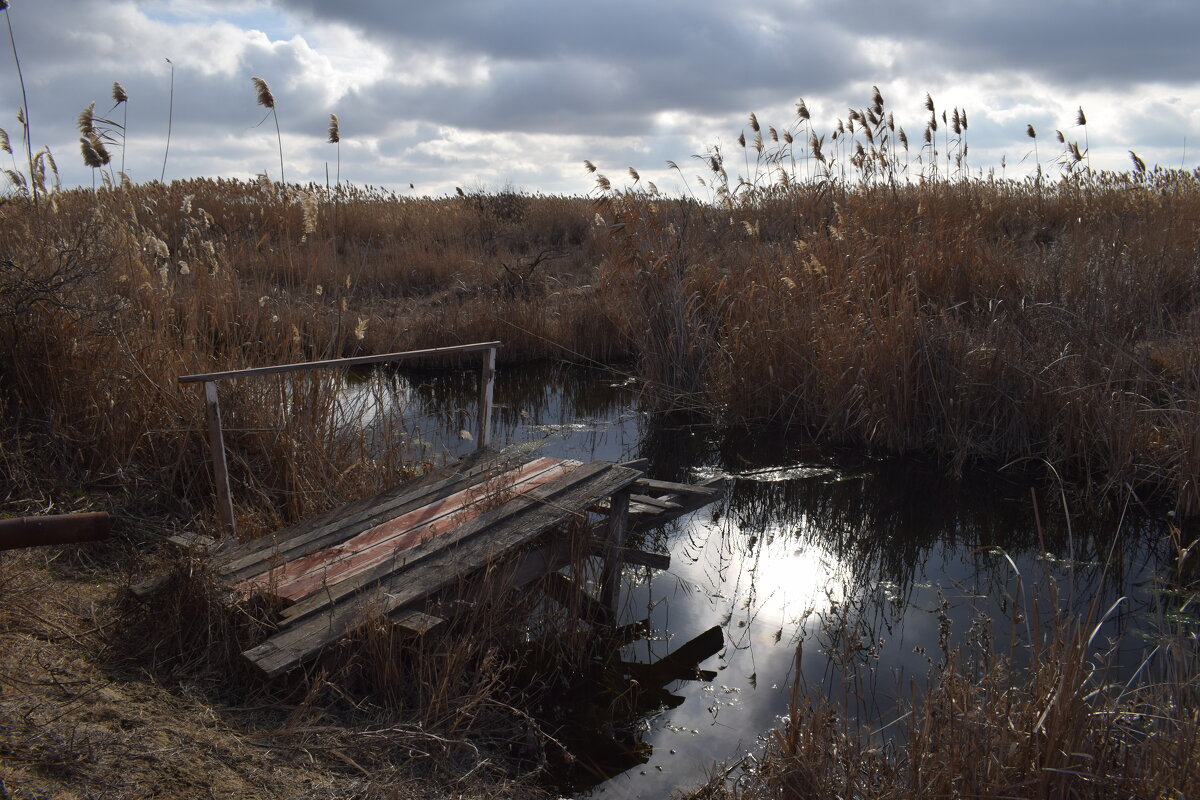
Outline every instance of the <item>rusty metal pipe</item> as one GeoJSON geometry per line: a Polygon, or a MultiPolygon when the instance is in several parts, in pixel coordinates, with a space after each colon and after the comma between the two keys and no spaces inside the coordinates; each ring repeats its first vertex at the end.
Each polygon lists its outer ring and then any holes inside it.
{"type": "Polygon", "coordinates": [[[111,518],[107,512],[90,512],[0,520],[0,550],[104,540],[109,536],[111,531],[111,518]]]}

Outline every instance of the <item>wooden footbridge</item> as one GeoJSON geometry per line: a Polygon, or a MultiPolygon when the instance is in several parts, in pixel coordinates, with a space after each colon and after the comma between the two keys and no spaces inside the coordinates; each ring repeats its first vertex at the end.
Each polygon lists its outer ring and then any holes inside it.
{"type": "MultiPolygon", "coordinates": [[[[470,583],[494,592],[534,585],[550,597],[582,609],[594,621],[612,623],[622,562],[666,569],[670,557],[626,548],[626,534],[654,527],[717,500],[726,488],[720,483],[689,485],[647,479],[645,461],[617,464],[498,453],[487,448],[496,342],[477,345],[184,377],[181,382],[204,382],[223,519],[232,531],[234,523],[226,474],[215,380],[291,370],[381,362],[453,352],[486,351],[480,395],[479,449],[472,455],[406,483],[253,541],[237,544],[232,536],[210,549],[211,567],[235,595],[267,597],[281,609],[276,632],[244,655],[267,676],[277,676],[301,664],[355,628],[369,610],[386,615],[401,629],[420,636],[443,623],[433,612],[437,599],[470,583]],[[570,564],[580,564],[598,558],[598,598],[585,594],[581,576],[572,579],[558,571],[570,564]]],[[[153,591],[156,581],[133,588],[141,596],[153,591]]]]}

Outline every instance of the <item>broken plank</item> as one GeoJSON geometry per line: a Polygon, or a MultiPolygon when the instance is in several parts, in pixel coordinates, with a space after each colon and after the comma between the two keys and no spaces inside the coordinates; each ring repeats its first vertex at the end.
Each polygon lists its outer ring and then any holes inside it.
{"type": "Polygon", "coordinates": [[[631,531],[641,533],[670,522],[720,499],[728,488],[728,482],[722,479],[716,479],[696,488],[704,489],[704,493],[694,493],[688,496],[677,493],[668,496],[674,501],[680,504],[678,508],[669,510],[658,510],[653,513],[641,513],[634,516],[630,522],[631,531]]]}
{"type": "Polygon", "coordinates": [[[415,610],[398,616],[393,622],[397,626],[411,633],[418,635],[423,635],[445,623],[444,619],[415,610]]]}
{"type": "Polygon", "coordinates": [[[638,681],[648,686],[663,686],[675,680],[688,679],[696,679],[700,676],[698,672],[699,663],[720,651],[725,643],[724,634],[720,626],[713,626],[653,664],[642,664],[628,663],[622,664],[638,681]]]}
{"type": "Polygon", "coordinates": [[[680,508],[682,504],[663,498],[657,498],[641,494],[631,494],[630,499],[631,503],[635,503],[641,505],[664,510],[671,510],[680,508]]]}
{"type": "Polygon", "coordinates": [[[723,494],[724,489],[707,482],[695,485],[656,480],[647,478],[641,478],[636,483],[637,488],[655,490],[662,492],[668,492],[686,495],[707,495],[715,498],[723,494]]]}
{"type": "MultiPolygon", "coordinates": [[[[384,600],[384,611],[390,615],[407,611],[501,556],[534,540],[550,529],[577,515],[578,511],[597,499],[629,486],[640,473],[606,464],[597,464],[606,468],[549,503],[529,504],[523,511],[492,531],[490,535],[466,538],[451,550],[442,550],[439,559],[426,559],[379,583],[384,600]]],[[[310,659],[326,646],[351,630],[361,617],[361,604],[350,598],[320,614],[315,614],[294,622],[256,647],[244,652],[245,657],[268,677],[277,676],[310,659]]],[[[568,477],[588,468],[586,466],[564,477],[568,477]]]]}

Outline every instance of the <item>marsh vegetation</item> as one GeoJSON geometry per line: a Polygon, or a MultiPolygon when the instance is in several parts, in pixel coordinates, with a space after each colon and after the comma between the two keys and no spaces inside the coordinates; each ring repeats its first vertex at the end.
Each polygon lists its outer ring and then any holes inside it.
{"type": "MultiPolygon", "coordinates": [[[[718,781],[705,791],[739,796],[1190,796],[1197,786],[1196,635],[1190,616],[1196,576],[1189,523],[1200,504],[1200,173],[1133,166],[1129,172],[1092,172],[1085,149],[1064,140],[1062,160],[1026,179],[1007,179],[969,169],[965,111],[931,112],[923,146],[912,147],[877,95],[824,141],[805,112],[779,130],[753,119],[743,153],[706,153],[683,196],[666,196],[632,170],[623,189],[601,175],[594,197],[565,197],[506,192],[412,199],[381,188],[209,179],[135,185],[111,176],[96,189],[53,190],[53,156],[34,156],[0,208],[0,514],[102,509],[119,514],[118,545],[45,563],[4,555],[7,584],[31,595],[82,585],[104,612],[87,616],[73,605],[72,639],[102,638],[72,655],[173,693],[198,686],[195,703],[269,707],[276,740],[368,776],[386,767],[390,781],[432,748],[449,765],[494,763],[513,748],[527,767],[549,745],[494,653],[511,645],[498,631],[465,637],[461,651],[403,654],[384,628],[364,634],[368,670],[317,678],[263,695],[248,684],[224,689],[230,654],[248,632],[215,611],[198,568],[160,611],[197,624],[178,629],[122,615],[116,588],[157,562],[179,560],[161,547],[163,530],[217,533],[200,400],[177,375],[498,339],[502,365],[554,360],[618,368],[638,385],[641,407],[758,437],[931,459],[949,474],[1001,470],[1062,491],[1071,507],[1104,512],[1134,506],[1172,513],[1173,603],[1149,667],[1119,684],[1106,680],[1092,634],[1107,609],[1054,618],[1013,645],[1029,658],[992,651],[981,631],[959,650],[948,644],[893,725],[904,734],[881,744],[868,723],[800,689],[752,781],[718,781]],[[112,619],[162,634],[114,660],[112,619]]],[[[422,468],[397,429],[361,435],[333,411],[344,388],[337,382],[276,378],[221,388],[240,529],[251,537],[374,492],[422,468]]],[[[67,736],[27,708],[26,724],[3,727],[5,757],[27,766],[48,752],[37,735],[67,736]]],[[[3,637],[28,637],[31,618],[57,626],[38,602],[0,615],[3,637]]],[[[9,659],[2,674],[15,681],[29,664],[9,659]]]]}

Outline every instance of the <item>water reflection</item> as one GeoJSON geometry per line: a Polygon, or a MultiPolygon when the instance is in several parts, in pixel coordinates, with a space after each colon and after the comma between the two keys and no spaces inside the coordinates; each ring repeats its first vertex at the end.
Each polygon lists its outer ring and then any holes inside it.
{"type": "MultiPolygon", "coordinates": [[[[670,553],[673,566],[665,574],[627,567],[621,623],[649,619],[649,635],[625,646],[620,658],[650,664],[716,625],[725,642],[701,667],[712,672],[666,685],[670,701],[620,724],[627,758],[603,759],[592,777],[577,771],[559,788],[592,796],[656,798],[700,781],[714,761],[739,757],[786,712],[793,680],[811,691],[854,697],[858,714],[887,717],[892,698],[907,691],[908,679],[924,677],[937,653],[944,618],[958,637],[982,615],[990,617],[998,640],[1029,627],[1035,596],[1080,611],[1097,600],[1104,608],[1123,595],[1128,598],[1103,633],[1114,635],[1154,612],[1151,577],[1169,567],[1164,520],[1126,518],[1114,552],[1115,522],[1068,520],[1057,497],[1033,499],[1028,486],[988,479],[950,480],[923,463],[800,448],[771,435],[708,429],[694,419],[641,414],[632,386],[611,373],[558,367],[499,372],[494,430],[498,444],[584,460],[649,458],[652,477],[679,481],[726,475],[734,481],[728,499],[643,538],[640,547],[670,553]],[[611,764],[626,770],[611,776],[611,764]]],[[[364,419],[397,441],[397,413],[404,417],[405,446],[421,448],[426,458],[455,456],[474,448],[459,432],[474,430],[475,374],[383,372],[356,391],[376,404],[364,419]]]]}

